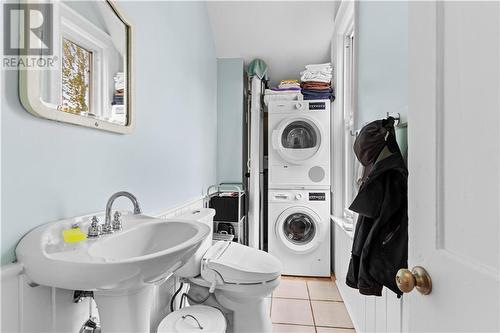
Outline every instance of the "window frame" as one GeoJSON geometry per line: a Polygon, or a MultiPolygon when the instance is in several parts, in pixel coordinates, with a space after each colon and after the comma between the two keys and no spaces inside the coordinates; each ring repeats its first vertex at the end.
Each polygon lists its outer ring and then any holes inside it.
{"type": "MultiPolygon", "coordinates": [[[[111,109],[111,101],[110,96],[106,93],[109,82],[113,82],[106,70],[109,64],[111,56],[111,51],[113,47],[113,42],[111,38],[78,13],[63,3],[57,3],[57,9],[60,20],[59,31],[56,46],[62,60],[62,41],[66,39],[78,45],[92,53],[91,66],[91,80],[89,113],[98,117],[109,116],[111,109]]],[[[57,78],[59,86],[61,84],[62,70],[59,69],[60,74],[57,78]]]]}
{"type": "Polygon", "coordinates": [[[355,156],[352,148],[354,143],[354,138],[355,130],[354,125],[355,121],[354,98],[354,47],[355,44],[353,27],[350,28],[349,33],[344,39],[343,78],[343,121],[344,125],[343,142],[343,159],[342,178],[343,218],[349,223],[354,224],[355,213],[349,209],[349,207],[357,191],[353,188],[355,177],[355,156]]]}
{"type": "MultiPolygon", "coordinates": [[[[126,91],[124,104],[127,109],[127,117],[125,125],[92,117],[85,117],[68,112],[61,112],[59,109],[59,98],[52,99],[56,92],[61,92],[61,73],[56,69],[60,66],[59,62],[61,54],[61,40],[59,30],[62,24],[60,18],[60,12],[61,6],[66,6],[60,2],[53,1],[54,33],[53,45],[55,52],[53,57],[56,67],[54,67],[54,74],[47,78],[39,68],[29,68],[19,71],[19,94],[20,100],[24,108],[30,113],[41,118],[93,128],[121,134],[131,134],[135,127],[135,117],[133,103],[134,88],[133,79],[134,68],[133,67],[133,54],[132,50],[133,36],[133,30],[129,19],[127,19],[112,0],[105,0],[105,4],[110,7],[118,19],[124,24],[125,32],[125,55],[123,61],[125,77],[126,77],[126,91]]],[[[97,28],[91,24],[82,16],[80,17],[87,22],[83,27],[85,29],[97,28]]],[[[93,94],[94,100],[100,100],[93,94]]],[[[38,2],[42,0],[32,0],[38,2]]],[[[79,45],[83,44],[76,41],[79,45]]]]}
{"type": "Polygon", "coordinates": [[[340,221],[344,229],[349,231],[353,229],[357,214],[348,209],[355,195],[354,183],[356,174],[355,156],[352,147],[355,138],[356,108],[357,84],[357,42],[356,25],[357,3],[349,1],[342,1],[336,17],[332,42],[332,62],[336,71],[334,77],[334,86],[336,90],[336,98],[334,102],[331,122],[332,132],[332,190],[333,194],[332,207],[332,217],[340,221]]]}

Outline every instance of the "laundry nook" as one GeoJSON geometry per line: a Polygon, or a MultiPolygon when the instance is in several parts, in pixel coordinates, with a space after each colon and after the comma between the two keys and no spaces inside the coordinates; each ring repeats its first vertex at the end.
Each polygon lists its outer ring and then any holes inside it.
{"type": "Polygon", "coordinates": [[[0,123],[1,217],[0,332],[12,333],[397,333],[500,332],[500,2],[455,1],[315,1],[1,0],[0,123]]]}

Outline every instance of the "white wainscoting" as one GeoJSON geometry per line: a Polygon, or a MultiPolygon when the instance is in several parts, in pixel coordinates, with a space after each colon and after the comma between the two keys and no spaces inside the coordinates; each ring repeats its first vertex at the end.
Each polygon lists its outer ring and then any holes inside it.
{"type": "Polygon", "coordinates": [[[358,333],[371,332],[383,333],[402,332],[401,321],[402,300],[397,298],[393,292],[384,288],[382,297],[366,296],[362,295],[356,290],[347,286],[345,281],[349,263],[353,238],[353,233],[345,231],[342,227],[340,222],[336,223],[332,221],[332,227],[334,231],[334,271],[337,281],[337,285],[356,330],[358,333]]]}
{"type": "MultiPolygon", "coordinates": [[[[50,332],[59,332],[63,333],[78,332],[84,322],[88,318],[89,308],[89,299],[84,300],[80,303],[73,303],[73,291],[43,286],[30,287],[27,277],[23,273],[23,266],[19,262],[2,266],[1,271],[1,285],[0,292],[1,304],[0,331],[5,333],[50,332]]],[[[156,332],[156,327],[161,320],[169,311],[169,303],[177,282],[175,278],[170,278],[162,284],[154,286],[154,297],[152,303],[151,322],[152,332],[156,332]]],[[[183,204],[152,215],[161,218],[171,218],[182,214],[194,209],[202,208],[204,203],[204,197],[198,197],[183,204]]]]}

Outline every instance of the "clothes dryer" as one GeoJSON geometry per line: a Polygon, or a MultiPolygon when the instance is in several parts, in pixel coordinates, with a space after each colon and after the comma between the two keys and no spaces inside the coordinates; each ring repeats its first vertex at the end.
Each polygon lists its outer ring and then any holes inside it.
{"type": "Polygon", "coordinates": [[[272,189],[300,187],[305,188],[322,188],[327,189],[330,185],[330,100],[310,100],[308,101],[271,101],[268,106],[269,131],[268,140],[269,176],[269,188],[272,189]]]}

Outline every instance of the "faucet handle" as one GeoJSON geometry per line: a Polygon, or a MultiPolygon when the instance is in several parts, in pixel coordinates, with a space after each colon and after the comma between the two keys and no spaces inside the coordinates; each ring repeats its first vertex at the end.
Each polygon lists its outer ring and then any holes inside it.
{"type": "Polygon", "coordinates": [[[88,236],[89,238],[96,237],[100,236],[101,232],[101,226],[100,226],[98,218],[95,216],[93,216],[91,220],[91,223],[88,229],[88,236]]]}
{"type": "Polygon", "coordinates": [[[103,223],[101,227],[102,227],[102,234],[109,234],[113,233],[113,228],[111,223],[112,222],[107,219],[106,219],[105,223],[103,223]]]}
{"type": "Polygon", "coordinates": [[[119,211],[115,211],[114,216],[113,223],[112,221],[112,226],[113,230],[121,230],[122,228],[122,224],[121,215],[122,215],[119,211]]]}

